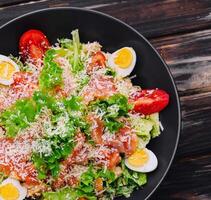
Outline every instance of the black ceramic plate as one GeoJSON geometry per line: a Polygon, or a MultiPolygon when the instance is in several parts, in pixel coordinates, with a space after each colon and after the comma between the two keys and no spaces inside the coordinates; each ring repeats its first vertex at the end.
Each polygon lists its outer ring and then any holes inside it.
{"type": "MultiPolygon", "coordinates": [[[[38,11],[24,15],[13,20],[4,25],[0,29],[0,54],[9,55],[9,54],[18,55],[18,42],[22,33],[29,29],[40,29],[46,34],[52,44],[57,41],[57,38],[71,37],[70,33],[74,29],[78,28],[82,42],[93,41],[98,41],[103,45],[103,50],[111,52],[121,47],[130,46],[135,49],[137,56],[137,61],[136,66],[133,72],[138,77],[133,80],[134,84],[140,85],[144,88],[161,88],[167,91],[170,95],[170,104],[165,110],[161,112],[160,118],[164,129],[160,137],[151,141],[149,147],[157,156],[159,163],[158,169],[148,175],[148,184],[143,188],[133,193],[130,199],[139,200],[147,199],[153,192],[161,182],[168,170],[174,156],[178,141],[180,126],[180,111],[178,95],[171,75],[166,65],[156,51],[142,35],[126,24],[110,16],[97,12],[88,10],[73,8],[52,8],[38,11]]],[[[123,197],[119,199],[124,199],[123,197]]]]}

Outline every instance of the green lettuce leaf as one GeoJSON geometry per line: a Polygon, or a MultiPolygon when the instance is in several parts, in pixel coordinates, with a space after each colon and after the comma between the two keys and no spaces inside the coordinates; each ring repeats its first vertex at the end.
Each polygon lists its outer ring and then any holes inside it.
{"type": "Polygon", "coordinates": [[[161,131],[160,133],[160,124],[159,117],[159,113],[153,113],[155,114],[151,114],[149,117],[149,118],[152,122],[153,123],[153,127],[151,133],[152,138],[154,138],[160,135],[161,131]]]}
{"type": "Polygon", "coordinates": [[[109,131],[113,133],[119,130],[123,125],[124,124],[120,122],[119,123],[118,118],[122,116],[127,116],[128,113],[131,108],[131,106],[128,102],[128,98],[121,94],[114,94],[114,95],[108,98],[103,100],[99,100],[95,102],[91,105],[92,109],[97,110],[95,109],[99,110],[100,113],[104,113],[103,115],[103,119],[106,127],[107,127],[109,131]]]}
{"type": "Polygon", "coordinates": [[[47,51],[44,58],[44,66],[40,74],[39,81],[39,86],[42,91],[47,91],[47,92],[53,89],[57,86],[61,86],[63,83],[62,74],[63,70],[55,61],[54,63],[54,58],[56,54],[56,50],[52,49],[51,49],[47,51]]]}
{"type": "Polygon", "coordinates": [[[80,55],[81,46],[79,37],[79,33],[77,29],[71,32],[72,36],[73,50],[73,57],[70,58],[70,60],[72,67],[72,71],[73,73],[77,73],[83,69],[84,67],[84,66],[81,60],[80,55]]]}
{"type": "Polygon", "coordinates": [[[31,122],[33,122],[34,121],[37,114],[38,114],[38,110],[33,100],[29,99],[24,99],[16,101],[16,102],[13,106],[8,109],[4,111],[0,114],[0,125],[4,127],[6,130],[6,135],[9,137],[15,137],[19,131],[29,126],[31,122]]]}
{"type": "Polygon", "coordinates": [[[124,162],[122,162],[122,169],[123,171],[121,176],[117,179],[115,183],[117,184],[115,185],[116,191],[116,196],[122,196],[129,197],[130,195],[133,191],[134,190],[147,183],[147,177],[145,173],[136,172],[129,169],[125,166],[124,162]]]}

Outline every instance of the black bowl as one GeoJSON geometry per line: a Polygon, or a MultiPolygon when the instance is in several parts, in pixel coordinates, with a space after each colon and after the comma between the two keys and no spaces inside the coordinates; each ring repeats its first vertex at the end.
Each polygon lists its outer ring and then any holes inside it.
{"type": "MultiPolygon", "coordinates": [[[[9,55],[9,54],[18,55],[18,42],[22,33],[29,29],[40,29],[46,34],[52,44],[57,41],[57,38],[71,37],[70,33],[74,29],[78,28],[82,42],[95,41],[99,41],[102,45],[104,50],[111,52],[123,46],[130,46],[134,48],[137,54],[137,61],[136,66],[133,72],[137,77],[133,80],[134,84],[140,85],[144,88],[161,88],[167,91],[170,95],[170,104],[165,110],[161,112],[160,118],[164,129],[160,137],[151,141],[149,148],[158,156],[159,165],[157,170],[149,174],[147,185],[132,194],[130,199],[134,199],[138,200],[143,199],[147,199],[155,190],[161,182],[168,170],[173,159],[176,149],[178,143],[180,127],[180,110],[178,94],[171,74],[167,66],[157,52],[143,36],[131,27],[120,21],[110,16],[94,11],[75,8],[54,8],[52,9],[48,9],[36,11],[22,16],[15,19],[2,26],[0,29],[0,54],[9,55]]],[[[124,199],[123,197],[119,199],[124,199]]]]}

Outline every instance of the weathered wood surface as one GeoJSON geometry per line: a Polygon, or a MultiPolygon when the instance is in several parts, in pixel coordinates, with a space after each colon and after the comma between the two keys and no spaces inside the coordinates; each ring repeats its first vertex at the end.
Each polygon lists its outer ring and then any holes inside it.
{"type": "Polygon", "coordinates": [[[178,149],[172,166],[165,180],[152,199],[167,199],[202,200],[211,199],[211,153],[210,149],[211,145],[211,50],[211,29],[205,30],[187,34],[170,36],[151,40],[151,41],[169,66],[177,85],[179,91],[182,109],[182,131],[178,149]]]}
{"type": "Polygon", "coordinates": [[[174,77],[179,91],[182,109],[182,131],[178,149],[174,162],[167,176],[151,199],[158,200],[169,200],[173,199],[186,200],[207,200],[211,199],[211,103],[211,0],[165,0],[161,1],[153,0],[91,0],[87,1],[81,0],[41,0],[37,1],[21,0],[0,0],[0,25],[15,17],[33,10],[44,8],[62,6],[71,6],[84,7],[101,11],[109,14],[126,22],[134,27],[148,38],[160,53],[169,66],[174,77]]]}
{"type": "Polygon", "coordinates": [[[204,29],[211,27],[211,0],[139,0],[87,0],[32,0],[34,1],[26,0],[0,0],[0,6],[2,6],[1,11],[0,23],[3,23],[15,17],[28,12],[38,9],[53,7],[64,6],[69,6],[84,7],[101,11],[111,15],[120,19],[131,25],[143,34],[148,37],[158,37],[162,35],[183,33],[197,30],[204,29]]]}

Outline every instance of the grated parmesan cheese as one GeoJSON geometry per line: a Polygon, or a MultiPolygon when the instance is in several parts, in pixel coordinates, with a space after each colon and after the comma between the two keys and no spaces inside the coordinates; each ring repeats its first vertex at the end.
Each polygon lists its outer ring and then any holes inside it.
{"type": "Polygon", "coordinates": [[[68,129],[67,124],[69,120],[69,118],[68,113],[64,112],[63,115],[62,115],[57,119],[57,123],[56,126],[53,126],[51,122],[52,121],[47,121],[44,123],[45,133],[49,136],[60,135],[58,136],[65,137],[67,135],[68,129]]]}
{"type": "Polygon", "coordinates": [[[51,143],[49,140],[42,139],[38,139],[38,140],[32,142],[32,151],[39,154],[41,158],[42,155],[48,156],[51,155],[52,152],[51,143]]]}
{"type": "Polygon", "coordinates": [[[131,94],[136,92],[137,91],[141,89],[139,86],[133,86],[131,80],[129,78],[125,78],[123,79],[118,77],[117,79],[116,77],[115,83],[116,89],[117,87],[118,92],[128,97],[130,97],[131,94]]]}

